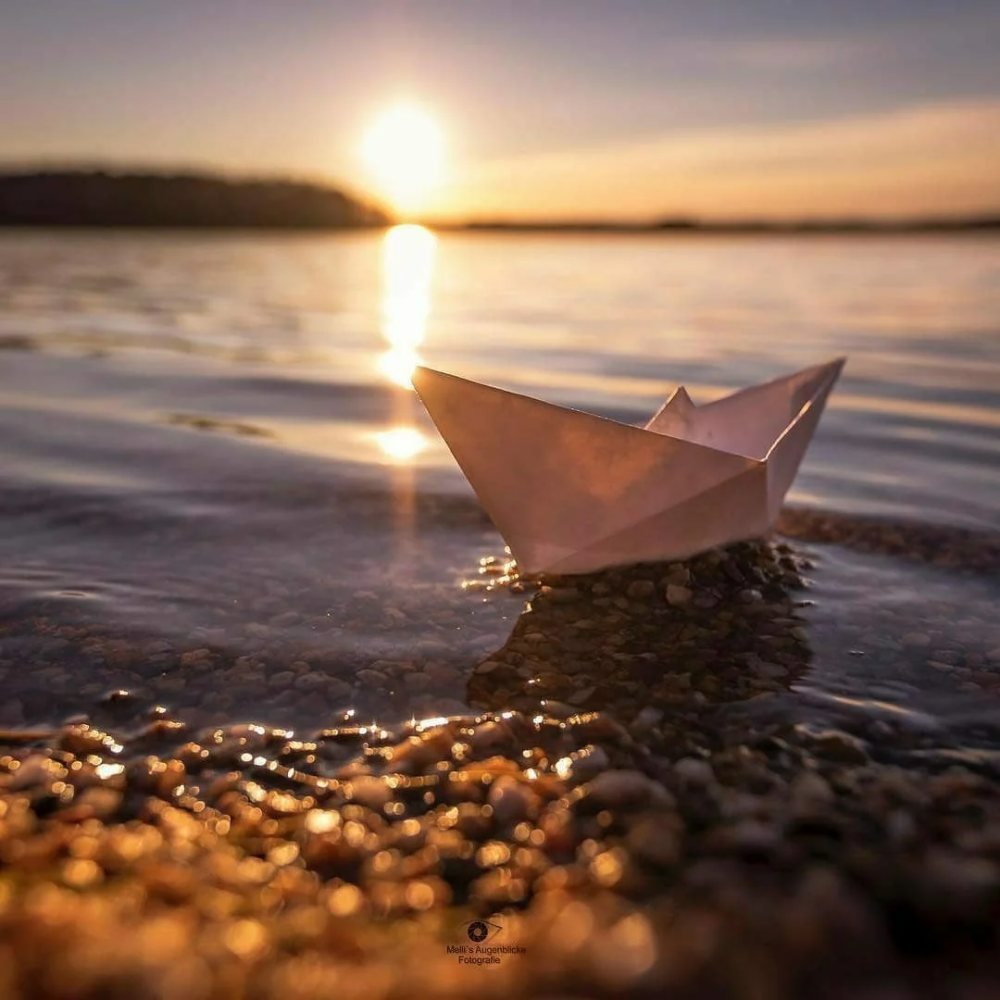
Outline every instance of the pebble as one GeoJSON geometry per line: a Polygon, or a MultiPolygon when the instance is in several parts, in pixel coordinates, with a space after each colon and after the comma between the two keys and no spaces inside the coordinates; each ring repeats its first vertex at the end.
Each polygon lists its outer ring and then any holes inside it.
{"type": "Polygon", "coordinates": [[[673,798],[664,787],[641,773],[633,770],[610,769],[601,773],[584,787],[585,793],[594,803],[611,808],[619,808],[625,806],[668,806],[673,804],[673,798]]]}
{"type": "Polygon", "coordinates": [[[656,728],[662,722],[664,715],[663,710],[652,706],[646,706],[637,714],[630,727],[632,732],[637,735],[642,735],[648,733],[656,728]]]}
{"type": "Polygon", "coordinates": [[[594,778],[610,768],[610,758],[606,750],[600,746],[589,745],[579,750],[562,759],[567,762],[565,766],[565,776],[567,780],[573,783],[585,782],[594,778]]]}
{"type": "Polygon", "coordinates": [[[635,600],[644,600],[652,597],[656,590],[654,582],[650,580],[639,579],[631,582],[626,589],[626,593],[629,598],[635,600]]]}
{"type": "Polygon", "coordinates": [[[404,675],[403,681],[403,685],[406,690],[412,692],[421,692],[430,690],[433,685],[433,681],[431,677],[426,674],[413,672],[404,675]]]}
{"type": "Polygon", "coordinates": [[[53,781],[62,780],[67,774],[66,769],[46,755],[40,753],[31,755],[22,760],[7,782],[7,787],[12,791],[22,791],[31,787],[53,781]]]}
{"type": "Polygon", "coordinates": [[[585,705],[592,700],[597,690],[596,686],[582,687],[567,697],[567,702],[571,705],[578,708],[585,705]]]}
{"type": "MultiPolygon", "coordinates": [[[[369,668],[358,670],[355,676],[358,682],[366,687],[377,688],[384,686],[388,683],[388,676],[380,670],[369,668]]],[[[297,683],[297,686],[305,686],[305,677],[316,677],[319,675],[303,675],[297,683]]]]}
{"type": "Polygon", "coordinates": [[[77,822],[92,818],[106,823],[116,816],[121,808],[123,798],[121,792],[105,787],[92,787],[86,789],[76,797],[71,814],[68,810],[64,815],[68,819],[77,822]]]}
{"type": "Polygon", "coordinates": [[[25,721],[24,709],[22,700],[17,698],[9,698],[0,703],[0,724],[8,726],[17,726],[22,725],[25,721]]]}
{"type": "Polygon", "coordinates": [[[777,664],[766,662],[760,662],[756,667],[756,671],[759,676],[769,679],[782,679],[788,676],[789,672],[787,668],[777,664]]]}
{"type": "Polygon", "coordinates": [[[546,713],[556,718],[567,719],[574,715],[578,711],[578,707],[556,699],[546,699],[542,701],[541,706],[546,713]]]}
{"type": "Polygon", "coordinates": [[[743,854],[771,854],[778,849],[782,841],[780,832],[774,825],[754,820],[743,820],[727,830],[724,828],[718,841],[743,854]]]}
{"type": "Polygon", "coordinates": [[[302,673],[296,677],[293,686],[296,690],[306,692],[315,692],[326,688],[331,680],[324,674],[317,672],[315,673],[302,673]]]}
{"type": "Polygon", "coordinates": [[[666,588],[666,600],[669,605],[675,607],[685,606],[690,602],[693,596],[692,590],[685,586],[677,584],[668,584],[666,588]]]}
{"type": "Polygon", "coordinates": [[[547,593],[549,599],[558,604],[568,604],[575,603],[581,600],[582,595],[578,589],[571,587],[543,587],[541,592],[547,593]]]}
{"type": "Polygon", "coordinates": [[[350,780],[350,799],[377,811],[381,810],[392,798],[392,791],[383,779],[370,776],[362,775],[350,780]]]}
{"type": "Polygon", "coordinates": [[[807,808],[817,805],[828,805],[834,801],[835,796],[828,781],[819,774],[813,771],[806,771],[796,776],[791,783],[790,790],[793,807],[800,809],[807,808]]]}
{"type": "Polygon", "coordinates": [[[697,787],[706,787],[715,783],[715,774],[709,762],[698,758],[686,757],[675,762],[673,766],[674,773],[683,781],[690,785],[697,787]]]}
{"type": "Polygon", "coordinates": [[[629,831],[626,842],[629,851],[641,861],[655,868],[666,869],[673,867],[680,861],[683,850],[680,830],[675,824],[671,824],[662,816],[641,818],[629,831]]]}
{"type": "Polygon", "coordinates": [[[859,738],[838,730],[829,730],[810,734],[810,741],[812,748],[818,755],[830,760],[847,763],[863,764],[867,762],[869,758],[868,750],[864,742],[859,738]]]}
{"type": "Polygon", "coordinates": [[[511,826],[523,820],[532,814],[537,813],[538,798],[524,783],[509,775],[502,775],[491,783],[487,799],[496,820],[501,826],[511,826]]]}

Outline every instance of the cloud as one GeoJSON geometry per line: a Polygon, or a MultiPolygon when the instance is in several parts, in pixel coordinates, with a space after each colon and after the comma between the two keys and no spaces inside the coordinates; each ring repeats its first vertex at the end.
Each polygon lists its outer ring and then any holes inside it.
{"type": "Polygon", "coordinates": [[[851,215],[886,217],[912,214],[973,212],[998,207],[1000,186],[1000,98],[922,105],[890,112],[830,120],[775,125],[684,130],[643,141],[520,157],[469,166],[435,206],[447,215],[635,218],[680,213],[711,217],[831,217],[851,215]]]}
{"type": "Polygon", "coordinates": [[[730,64],[758,71],[772,71],[777,73],[798,72],[842,66],[861,57],[870,56],[881,44],[881,39],[871,36],[854,36],[847,38],[806,38],[791,36],[775,36],[740,40],[727,46],[725,57],[730,64]]]}

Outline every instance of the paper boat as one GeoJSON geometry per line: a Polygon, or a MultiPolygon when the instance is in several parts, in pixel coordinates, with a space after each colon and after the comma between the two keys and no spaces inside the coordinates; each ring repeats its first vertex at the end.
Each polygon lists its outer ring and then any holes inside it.
{"type": "Polygon", "coordinates": [[[696,407],[682,386],[642,428],[549,403],[420,366],[413,376],[413,385],[479,499],[508,544],[522,573],[583,573],[617,565],[684,558],[710,547],[761,535],[774,523],[845,360],[841,358],[733,394],[712,403],[696,407]]]}

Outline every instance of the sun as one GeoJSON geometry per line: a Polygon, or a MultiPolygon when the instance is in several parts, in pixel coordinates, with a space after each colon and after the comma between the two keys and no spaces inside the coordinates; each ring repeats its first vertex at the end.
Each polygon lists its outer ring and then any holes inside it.
{"type": "Polygon", "coordinates": [[[416,105],[400,104],[384,112],[370,127],[365,137],[363,149],[365,159],[382,194],[400,211],[407,212],[419,209],[428,192],[441,178],[444,155],[444,138],[442,130],[432,116],[416,105]]]}

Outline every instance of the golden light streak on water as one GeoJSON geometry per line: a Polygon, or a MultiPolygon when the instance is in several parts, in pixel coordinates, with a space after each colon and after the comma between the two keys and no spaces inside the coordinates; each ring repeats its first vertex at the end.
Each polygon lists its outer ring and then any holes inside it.
{"type": "Polygon", "coordinates": [[[431,306],[432,283],[437,239],[426,227],[413,224],[403,224],[391,228],[384,236],[382,246],[380,307],[380,332],[390,348],[378,359],[378,368],[392,383],[412,390],[411,374],[420,362],[417,349],[425,339],[431,306]]]}

